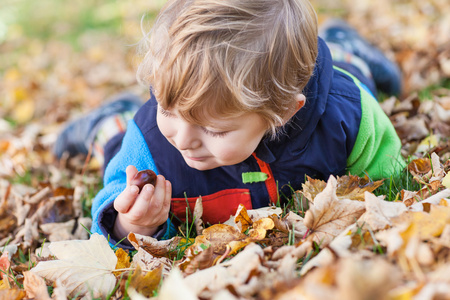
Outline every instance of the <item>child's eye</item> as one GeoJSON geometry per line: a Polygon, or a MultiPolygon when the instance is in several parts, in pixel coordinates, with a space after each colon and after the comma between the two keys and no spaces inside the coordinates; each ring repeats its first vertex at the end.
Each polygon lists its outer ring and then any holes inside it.
{"type": "Polygon", "coordinates": [[[228,135],[228,131],[219,132],[211,131],[205,128],[206,127],[201,127],[204,132],[209,135],[213,137],[215,137],[219,138],[224,137],[227,133],[228,135]]]}
{"type": "Polygon", "coordinates": [[[166,117],[173,117],[173,116],[169,111],[164,109],[160,106],[159,105],[159,110],[162,115],[166,117]]]}

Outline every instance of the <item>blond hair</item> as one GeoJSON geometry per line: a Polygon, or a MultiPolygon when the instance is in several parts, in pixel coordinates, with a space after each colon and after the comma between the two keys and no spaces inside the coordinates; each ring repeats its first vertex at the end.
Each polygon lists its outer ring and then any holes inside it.
{"type": "Polygon", "coordinates": [[[142,82],[150,85],[160,105],[165,109],[176,107],[181,116],[190,122],[204,126],[211,125],[211,118],[217,116],[226,117],[236,117],[248,112],[255,112],[260,114],[273,134],[297,106],[295,95],[301,92],[312,75],[317,54],[317,15],[308,0],[169,0],[161,11],[147,41],[148,50],[138,70],[138,79],[142,82]]]}

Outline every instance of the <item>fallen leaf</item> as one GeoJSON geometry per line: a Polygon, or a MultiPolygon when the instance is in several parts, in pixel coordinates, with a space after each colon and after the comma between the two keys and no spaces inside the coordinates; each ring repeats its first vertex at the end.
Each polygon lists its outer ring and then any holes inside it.
{"type": "Polygon", "coordinates": [[[203,246],[207,249],[203,249],[203,247],[196,248],[192,247],[188,248],[185,253],[185,258],[178,266],[181,271],[186,275],[194,274],[198,270],[205,269],[211,267],[214,263],[216,256],[213,256],[213,247],[203,246]]]}
{"type": "Polygon", "coordinates": [[[38,300],[49,300],[51,299],[48,293],[47,287],[43,278],[36,274],[30,271],[25,271],[27,272],[23,272],[24,278],[24,289],[27,295],[27,297],[32,298],[38,300]]]}
{"type": "Polygon", "coordinates": [[[358,218],[365,212],[365,204],[360,201],[345,199],[338,199],[336,195],[336,179],[331,175],[324,190],[315,197],[313,206],[306,212],[304,220],[305,226],[311,230],[311,234],[308,236],[308,240],[314,241],[319,244],[322,249],[324,247],[349,225],[355,223],[358,218]]]}
{"type": "MultiPolygon", "coordinates": [[[[115,252],[115,254],[117,258],[117,263],[115,267],[115,269],[126,269],[130,268],[131,263],[130,261],[130,257],[126,251],[121,248],[118,248],[115,252]]],[[[115,274],[116,276],[122,272],[118,271],[116,271],[115,274]]]]}
{"type": "Polygon", "coordinates": [[[160,241],[152,237],[146,236],[141,235],[133,233],[129,233],[127,237],[131,244],[137,249],[141,248],[149,253],[153,256],[158,257],[173,257],[176,253],[177,246],[182,237],[174,237],[168,240],[162,240],[160,241]]]}
{"type": "MultiPolygon", "coordinates": [[[[338,199],[346,199],[364,201],[364,192],[371,192],[383,184],[383,180],[376,181],[374,182],[367,179],[352,175],[347,175],[345,176],[337,177],[336,184],[336,195],[338,199]]],[[[303,189],[302,193],[309,201],[313,202],[318,194],[324,190],[327,184],[324,181],[307,177],[307,181],[303,185],[303,189]]]]}
{"type": "Polygon", "coordinates": [[[251,226],[253,222],[251,218],[250,218],[244,205],[240,204],[237,210],[234,218],[234,222],[237,224],[240,229],[241,232],[245,232],[251,226]]]}
{"type": "Polygon", "coordinates": [[[174,268],[164,282],[161,288],[157,298],[159,300],[177,300],[181,299],[188,300],[198,300],[198,298],[192,290],[191,286],[183,279],[181,273],[178,269],[174,268]]]}
{"type": "Polygon", "coordinates": [[[10,259],[8,253],[8,251],[4,251],[1,256],[0,259],[0,269],[1,275],[3,282],[4,283],[8,284],[9,287],[10,283],[13,280],[9,277],[10,267],[11,266],[10,259]]]}
{"type": "Polygon", "coordinates": [[[134,255],[132,260],[131,267],[134,268],[140,267],[143,271],[150,271],[154,269],[160,268],[162,265],[164,275],[167,275],[170,271],[172,269],[173,263],[171,260],[165,257],[155,257],[153,256],[142,248],[139,248],[134,255]]]}
{"type": "Polygon", "coordinates": [[[114,271],[117,263],[117,258],[108,243],[105,237],[94,233],[88,241],[77,240],[65,241],[51,243],[49,246],[50,251],[58,258],[57,260],[40,262],[30,271],[49,280],[55,281],[60,278],[62,284],[73,298],[76,295],[83,296],[89,293],[93,293],[94,297],[104,297],[112,291],[116,283],[116,279],[112,272],[114,271]]]}
{"type": "Polygon", "coordinates": [[[146,297],[152,297],[157,291],[161,282],[162,278],[163,268],[161,264],[159,267],[147,272],[143,274],[142,270],[138,267],[131,276],[130,284],[129,286],[137,291],[137,292],[146,297]]]}
{"type": "Polygon", "coordinates": [[[366,211],[361,217],[358,222],[360,224],[364,222],[368,224],[372,230],[376,231],[385,229],[392,225],[391,219],[401,214],[407,210],[407,207],[401,202],[393,202],[385,201],[383,198],[375,196],[374,194],[367,192],[365,194],[365,201],[366,211]]]}
{"type": "Polygon", "coordinates": [[[202,217],[203,215],[203,211],[202,198],[200,197],[198,198],[197,199],[194,208],[194,213],[193,211],[194,219],[194,223],[197,235],[200,235],[204,228],[203,225],[202,217]]]}
{"type": "Polygon", "coordinates": [[[419,212],[407,211],[400,215],[392,219],[393,225],[407,224],[411,225],[409,230],[411,235],[415,235],[419,236],[423,240],[429,239],[433,237],[439,236],[442,232],[446,224],[450,223],[450,207],[446,207],[433,205],[431,207],[430,213],[423,212],[419,212]]]}

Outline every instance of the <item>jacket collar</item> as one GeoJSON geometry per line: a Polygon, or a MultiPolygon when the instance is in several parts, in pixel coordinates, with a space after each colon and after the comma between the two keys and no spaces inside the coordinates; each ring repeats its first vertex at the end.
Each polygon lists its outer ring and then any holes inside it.
{"type": "Polygon", "coordinates": [[[262,140],[255,151],[256,156],[267,163],[272,163],[277,159],[274,153],[280,146],[288,143],[293,145],[296,149],[300,150],[304,148],[314,131],[320,119],[325,111],[333,73],[332,60],[330,52],[324,41],[319,37],[318,44],[318,54],[313,74],[303,91],[306,98],[305,104],[280,131],[275,139],[267,137],[262,140]]]}

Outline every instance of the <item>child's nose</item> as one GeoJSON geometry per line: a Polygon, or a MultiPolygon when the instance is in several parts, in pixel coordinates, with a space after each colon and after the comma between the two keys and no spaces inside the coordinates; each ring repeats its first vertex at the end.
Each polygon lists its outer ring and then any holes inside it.
{"type": "Polygon", "coordinates": [[[176,136],[174,140],[176,145],[179,150],[185,150],[194,149],[198,148],[201,144],[201,142],[199,138],[198,137],[197,130],[197,126],[186,123],[179,126],[178,129],[176,136]]]}

